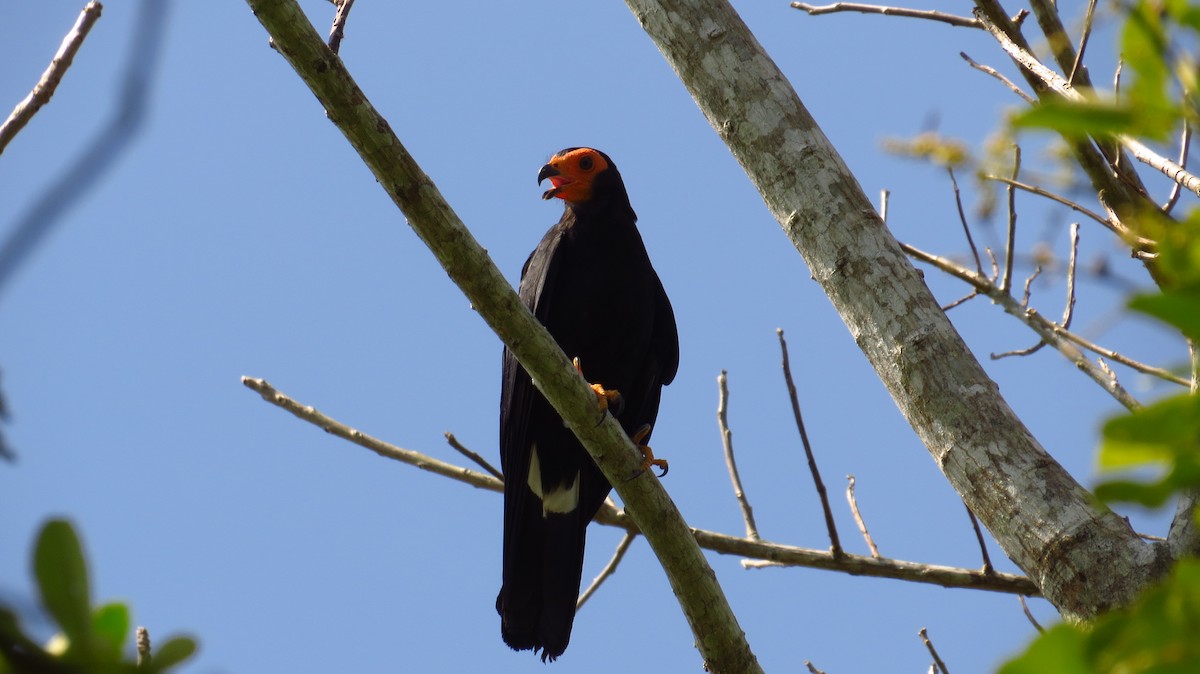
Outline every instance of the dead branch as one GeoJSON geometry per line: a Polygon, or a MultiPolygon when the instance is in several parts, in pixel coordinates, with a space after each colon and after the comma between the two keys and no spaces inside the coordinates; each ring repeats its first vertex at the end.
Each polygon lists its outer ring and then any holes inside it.
{"type": "MultiPolygon", "coordinates": [[[[809,549],[744,538],[698,529],[690,529],[697,543],[703,549],[747,558],[742,566],[758,568],[751,560],[760,560],[763,566],[797,566],[953,587],[1040,596],[1040,591],[1028,578],[1014,574],[983,574],[976,570],[925,564],[883,558],[877,559],[844,553],[836,559],[829,551],[809,549]]],[[[503,483],[495,477],[443,462],[422,453],[395,446],[354,429],[280,392],[263,379],[243,377],[242,384],[260,394],[264,400],[325,431],[369,450],[384,458],[395,460],[447,478],[479,488],[499,493],[503,493],[503,483]]],[[[632,533],[640,533],[630,515],[606,502],[594,520],[603,525],[618,527],[632,533]]]]}
{"type": "Polygon", "coordinates": [[[735,460],[732,439],[732,433],[728,426],[727,412],[728,400],[727,373],[724,369],[718,377],[719,397],[717,415],[726,464],[732,482],[734,493],[742,513],[746,528],[746,536],[756,541],[760,539],[752,509],[745,494],[735,460]]]}
{"type": "Polygon", "coordinates": [[[792,2],[791,7],[806,12],[811,16],[842,12],[853,12],[924,19],[940,22],[958,27],[981,28],[980,23],[974,19],[931,10],[923,10],[845,2],[837,2],[829,5],[815,6],[800,2],[792,2]]]}
{"type": "Polygon", "coordinates": [[[627,531],[619,543],[612,557],[598,575],[580,595],[577,600],[576,611],[580,610],[587,601],[609,577],[613,575],[631,544],[638,534],[632,531],[627,531]]]}
{"type": "Polygon", "coordinates": [[[869,533],[864,520],[862,517],[857,504],[854,491],[856,482],[854,475],[847,475],[848,484],[846,493],[850,508],[856,523],[870,550],[872,558],[880,560],[881,556],[875,543],[869,533]]]}
{"type": "Polygon", "coordinates": [[[39,81],[25,99],[20,102],[0,128],[0,155],[17,134],[23,129],[38,111],[50,101],[63,77],[72,64],[74,58],[90,31],[102,14],[103,7],[100,2],[93,0],[84,7],[72,28],[64,38],[58,50],[39,81]]]}
{"type": "Polygon", "coordinates": [[[777,329],[777,335],[780,343],[782,355],[782,367],[789,396],[795,420],[802,442],[811,474],[822,505],[826,524],[831,543],[831,553],[836,558],[842,554],[842,550],[825,487],[819,473],[802,418],[796,389],[790,368],[787,346],[782,329],[777,329]]]}

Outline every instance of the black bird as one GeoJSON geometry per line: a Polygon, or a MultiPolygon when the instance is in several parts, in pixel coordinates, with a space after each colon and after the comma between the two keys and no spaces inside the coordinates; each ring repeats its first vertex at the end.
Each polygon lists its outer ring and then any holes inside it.
{"type": "MultiPolygon", "coordinates": [[[[677,372],[679,353],[677,330],[672,307],[646,252],[621,176],[609,156],[592,148],[568,148],[554,155],[537,175],[539,184],[548,178],[553,185],[542,197],[563,199],[566,207],[560,221],[549,230],[523,266],[519,296],[593,384],[620,393],[620,403],[609,408],[636,443],[646,442],[658,411],[662,386],[670,383],[677,372]]],[[[529,375],[506,347],[503,357],[500,427],[501,465],[505,476],[503,564],[503,584],[496,601],[504,641],[513,649],[541,651],[543,661],[556,659],[568,646],[580,584],[587,526],[611,491],[611,485],[561,418],[533,384],[529,375]]]]}

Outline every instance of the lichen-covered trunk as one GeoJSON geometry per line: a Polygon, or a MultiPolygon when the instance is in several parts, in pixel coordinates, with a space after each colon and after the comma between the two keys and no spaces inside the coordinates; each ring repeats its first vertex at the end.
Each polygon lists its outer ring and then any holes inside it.
{"type": "Polygon", "coordinates": [[[1089,494],[1036,441],[999,393],[878,216],[865,194],[788,82],[733,9],[723,0],[626,0],[631,9],[761,193],[766,204],[803,257],[876,372],[953,487],[990,530],[1009,557],[1037,583],[1046,597],[1067,617],[1086,618],[1127,600],[1168,567],[1166,548],[1145,543],[1116,514],[1092,504],[1089,494]]]}

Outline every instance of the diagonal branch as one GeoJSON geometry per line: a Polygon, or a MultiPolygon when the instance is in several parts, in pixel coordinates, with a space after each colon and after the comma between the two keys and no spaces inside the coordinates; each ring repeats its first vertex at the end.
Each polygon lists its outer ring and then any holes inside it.
{"type": "MultiPolygon", "coordinates": [[[[720,553],[740,556],[772,566],[797,566],[951,587],[991,591],[1014,594],[1037,595],[1039,590],[1027,577],[1011,574],[983,574],[976,570],[925,564],[884,558],[876,559],[846,553],[836,560],[830,552],[737,537],[693,528],[691,532],[700,547],[720,553]]],[[[499,493],[503,491],[503,481],[488,475],[443,462],[419,452],[395,446],[356,430],[280,392],[262,379],[242,377],[243,384],[261,395],[264,400],[329,433],[365,448],[377,454],[465,484],[499,493]]],[[[606,501],[594,520],[600,524],[620,528],[631,533],[640,533],[638,526],[627,513],[606,501]]],[[[753,562],[743,562],[748,567],[755,566],[753,562]]]]}
{"type": "Polygon", "coordinates": [[[0,155],[9,143],[28,123],[39,110],[50,101],[58,86],[91,29],[100,18],[103,8],[100,2],[93,0],[84,7],[72,28],[64,38],[57,52],[39,81],[27,97],[17,105],[6,121],[0,127],[0,155]]]}
{"type": "Polygon", "coordinates": [[[730,4],[722,0],[626,0],[643,29],[650,35],[710,123],[742,167],[832,303],[854,339],[946,478],[993,534],[1008,556],[1034,579],[1049,600],[1068,617],[1087,617],[1129,600],[1167,568],[1116,514],[1095,505],[1091,496],[1040,445],[1002,397],[887,228],[883,226],[872,203],[781,72],[730,4]],[[1012,494],[1036,493],[1038,498],[1014,499],[1012,494]]]}
{"type": "Polygon", "coordinates": [[[679,511],[651,470],[644,472],[637,479],[625,479],[639,470],[641,456],[612,415],[595,423],[595,394],[543,326],[533,317],[501,273],[351,77],[340,58],[332,53],[294,0],[247,0],[272,42],[321,103],[330,120],[340,129],[453,281],[469,299],[472,306],[505,343],[614,486],[660,561],[696,639],[702,658],[716,671],[762,671],[713,573],[679,511]]]}

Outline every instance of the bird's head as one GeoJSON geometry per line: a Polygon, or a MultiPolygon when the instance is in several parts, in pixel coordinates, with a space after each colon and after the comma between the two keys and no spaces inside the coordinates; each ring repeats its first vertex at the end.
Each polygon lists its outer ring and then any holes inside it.
{"type": "Polygon", "coordinates": [[[540,170],[537,177],[539,185],[548,178],[553,186],[542,194],[543,199],[559,198],[571,204],[581,204],[597,199],[619,195],[627,200],[623,183],[614,163],[605,153],[591,148],[579,147],[565,149],[555,154],[540,170]]]}

